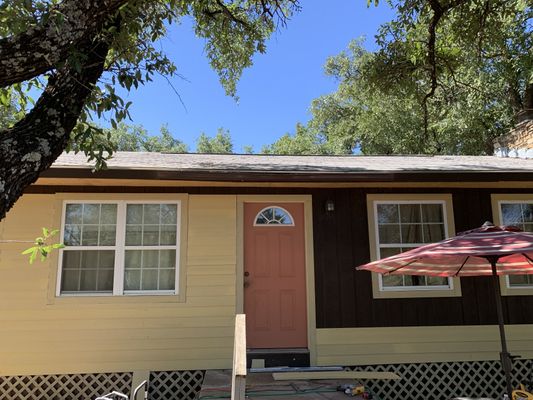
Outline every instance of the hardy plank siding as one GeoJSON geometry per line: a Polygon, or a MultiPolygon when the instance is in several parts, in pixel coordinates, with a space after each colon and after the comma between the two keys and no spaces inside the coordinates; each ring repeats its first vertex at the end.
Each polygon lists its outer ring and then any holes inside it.
{"type": "MultiPolygon", "coordinates": [[[[0,222],[0,239],[8,241],[0,244],[0,271],[2,278],[0,282],[0,330],[9,329],[11,319],[20,319],[20,313],[27,309],[34,315],[40,314],[42,308],[47,302],[47,291],[49,283],[49,272],[47,267],[39,264],[29,265],[27,256],[22,256],[21,252],[32,246],[33,240],[42,234],[41,227],[50,227],[54,223],[53,218],[51,196],[45,195],[34,195],[30,196],[23,196],[9,213],[9,217],[0,222]]],[[[0,340],[0,349],[16,349],[9,341],[0,340]]],[[[0,370],[4,367],[0,362],[0,370]]],[[[4,334],[0,337],[5,338],[4,334]]]]}
{"type": "MultiPolygon", "coordinates": [[[[317,329],[317,360],[319,365],[355,365],[434,362],[445,361],[498,360],[501,345],[497,326],[482,326],[460,326],[380,328],[317,329]]],[[[509,350],[514,354],[519,354],[526,359],[533,358],[533,344],[531,337],[533,330],[533,325],[512,325],[507,328],[509,350]]]]}
{"type": "MultiPolygon", "coordinates": [[[[223,368],[231,366],[233,325],[235,311],[236,219],[235,196],[191,196],[182,201],[182,224],[183,262],[180,266],[183,281],[180,296],[143,296],[55,297],[55,277],[57,269],[57,252],[45,263],[28,264],[27,257],[19,254],[31,244],[3,243],[0,248],[0,338],[0,375],[9,375],[188,369],[223,368]]],[[[59,227],[62,198],[108,199],[121,197],[110,193],[103,196],[66,194],[61,196],[49,195],[25,195],[0,225],[1,238],[5,240],[31,240],[40,234],[40,227],[59,227]]],[[[138,199],[146,199],[147,195],[132,195],[138,199]]]]}
{"type": "MultiPolygon", "coordinates": [[[[494,297],[490,278],[464,278],[460,281],[461,295],[457,297],[399,298],[374,298],[370,272],[355,272],[355,266],[369,261],[371,243],[368,230],[367,196],[373,194],[451,194],[456,232],[481,225],[486,219],[494,219],[492,194],[520,194],[533,197],[533,187],[474,182],[465,187],[459,183],[405,183],[378,187],[375,183],[353,187],[298,187],[287,184],[283,187],[223,187],[166,185],[165,181],[151,186],[75,186],[55,182],[61,186],[32,186],[0,225],[1,239],[30,240],[39,235],[41,226],[60,228],[62,201],[66,199],[104,200],[131,199],[140,200],[173,199],[182,201],[181,280],[179,296],[106,296],[56,297],[57,252],[44,265],[38,262],[30,266],[20,252],[31,244],[5,243],[0,245],[0,359],[0,375],[228,368],[231,364],[234,314],[242,303],[242,288],[236,285],[239,256],[239,196],[275,195],[276,201],[296,195],[312,199],[312,255],[314,274],[314,302],[316,322],[309,326],[311,359],[319,365],[343,365],[428,362],[496,359],[499,352],[494,297]],[[329,199],[335,204],[335,212],[326,212],[324,205],[329,199]]],[[[533,358],[533,295],[503,296],[511,351],[533,358]]]]}

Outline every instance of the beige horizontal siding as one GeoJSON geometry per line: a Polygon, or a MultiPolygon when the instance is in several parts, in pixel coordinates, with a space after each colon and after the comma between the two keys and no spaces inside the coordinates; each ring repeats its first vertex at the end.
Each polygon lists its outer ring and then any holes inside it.
{"type": "MultiPolygon", "coordinates": [[[[226,368],[231,366],[234,317],[235,313],[236,215],[235,196],[190,196],[183,209],[188,221],[185,240],[188,245],[186,250],[185,300],[180,302],[178,296],[54,297],[57,262],[57,253],[44,263],[37,262],[32,265],[19,253],[32,244],[0,243],[0,375],[73,373],[145,370],[166,370],[226,368]]],[[[61,197],[52,195],[24,195],[0,226],[0,239],[31,240],[40,235],[41,227],[60,228],[61,197]]],[[[107,195],[92,195],[102,200],[107,195]]],[[[116,199],[121,196],[114,194],[108,197],[116,199]]]]}
{"type": "MultiPolygon", "coordinates": [[[[357,365],[391,363],[403,363],[480,360],[494,360],[499,359],[500,346],[498,326],[441,326],[439,327],[412,327],[317,329],[317,360],[319,365],[357,365]]],[[[506,327],[510,351],[514,354],[518,354],[524,357],[533,358],[533,325],[511,325],[506,327]]]]}

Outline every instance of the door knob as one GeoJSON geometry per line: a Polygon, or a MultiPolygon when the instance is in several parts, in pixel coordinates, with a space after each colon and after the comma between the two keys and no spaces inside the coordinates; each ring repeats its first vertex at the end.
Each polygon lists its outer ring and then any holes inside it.
{"type": "Polygon", "coordinates": [[[244,274],[245,277],[247,277],[251,274],[247,271],[245,271],[244,274]]]}

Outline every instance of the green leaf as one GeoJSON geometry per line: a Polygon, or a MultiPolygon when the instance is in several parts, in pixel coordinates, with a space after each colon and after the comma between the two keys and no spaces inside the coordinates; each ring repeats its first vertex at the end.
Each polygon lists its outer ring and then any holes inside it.
{"type": "Polygon", "coordinates": [[[9,107],[11,105],[9,96],[7,91],[5,90],[0,90],[0,104],[5,107],[9,107]]]}
{"type": "Polygon", "coordinates": [[[38,250],[36,247],[33,252],[30,254],[29,261],[30,265],[31,263],[32,265],[35,260],[37,256],[38,250]]]}
{"type": "Polygon", "coordinates": [[[59,249],[65,247],[63,243],[56,243],[48,244],[48,240],[60,231],[58,229],[50,230],[44,227],[42,229],[43,237],[39,237],[35,239],[36,246],[34,246],[25,250],[20,254],[25,255],[29,255],[29,261],[31,265],[36,259],[38,254],[40,255],[40,260],[45,261],[46,259],[53,250],[59,249]]]}

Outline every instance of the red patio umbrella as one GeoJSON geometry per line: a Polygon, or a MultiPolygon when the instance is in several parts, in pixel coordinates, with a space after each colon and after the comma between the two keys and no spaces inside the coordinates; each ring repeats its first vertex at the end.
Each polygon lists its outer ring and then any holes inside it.
{"type": "Polygon", "coordinates": [[[533,234],[524,232],[513,226],[495,226],[487,221],[482,227],[460,233],[456,236],[407,251],[403,253],[358,266],[357,270],[367,270],[383,274],[402,275],[419,275],[449,277],[474,276],[492,275],[496,299],[497,313],[502,349],[500,355],[505,375],[508,396],[511,397],[512,388],[511,381],[511,357],[507,349],[503,319],[501,295],[498,275],[512,275],[533,274],[533,234]]]}

